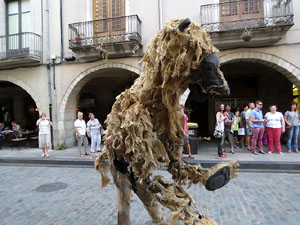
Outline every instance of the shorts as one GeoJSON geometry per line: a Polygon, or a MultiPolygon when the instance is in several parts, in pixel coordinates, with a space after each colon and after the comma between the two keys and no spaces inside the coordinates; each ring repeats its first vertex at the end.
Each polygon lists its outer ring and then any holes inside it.
{"type": "Polygon", "coordinates": [[[230,145],[233,145],[233,135],[230,131],[230,129],[225,129],[224,132],[224,140],[227,140],[228,141],[230,145]]]}
{"type": "Polygon", "coordinates": [[[252,130],[249,129],[251,128],[246,128],[246,131],[248,136],[252,136],[253,134],[252,130]]]}
{"type": "Polygon", "coordinates": [[[233,136],[236,140],[238,137],[238,130],[234,130],[233,133],[234,131],[233,136]]]}
{"type": "Polygon", "coordinates": [[[185,136],[184,140],[184,144],[190,143],[189,142],[189,136],[185,136]]]}

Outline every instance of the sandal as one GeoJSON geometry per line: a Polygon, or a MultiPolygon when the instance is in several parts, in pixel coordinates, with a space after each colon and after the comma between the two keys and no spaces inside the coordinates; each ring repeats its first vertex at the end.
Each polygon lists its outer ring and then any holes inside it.
{"type": "Polygon", "coordinates": [[[41,157],[45,157],[45,156],[44,152],[41,156],[41,157]]]}

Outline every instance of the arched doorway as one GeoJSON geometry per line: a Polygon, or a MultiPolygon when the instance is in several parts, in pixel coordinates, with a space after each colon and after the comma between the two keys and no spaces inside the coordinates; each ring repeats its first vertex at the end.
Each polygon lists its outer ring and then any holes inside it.
{"type": "Polygon", "coordinates": [[[140,73],[139,69],[130,65],[119,63],[106,63],[86,70],[77,76],[69,87],[64,96],[60,105],[59,125],[59,129],[56,133],[56,138],[60,143],[64,143],[68,146],[74,145],[75,141],[74,122],[76,118],[76,111],[82,111],[86,120],[89,112],[93,112],[99,120],[103,123],[111,109],[111,107],[115,100],[115,97],[127,88],[131,86],[140,73]]]}
{"type": "Polygon", "coordinates": [[[215,126],[215,117],[216,109],[220,103],[229,104],[234,108],[239,107],[248,102],[259,99],[263,101],[265,106],[263,110],[265,114],[268,110],[268,105],[273,104],[277,105],[279,111],[285,112],[288,104],[295,96],[293,96],[293,85],[299,88],[300,86],[300,69],[287,61],[275,55],[258,52],[248,51],[221,54],[220,58],[221,68],[227,81],[228,81],[231,91],[231,95],[227,97],[224,96],[215,98],[209,97],[203,102],[198,102],[196,101],[191,104],[192,113],[191,114],[191,120],[199,124],[199,134],[206,136],[213,133],[215,126]]]}
{"type": "Polygon", "coordinates": [[[38,110],[39,110],[37,105],[35,101],[30,94],[21,87],[11,82],[7,81],[0,80],[0,123],[4,123],[6,127],[11,127],[11,122],[14,121],[21,126],[22,129],[27,130],[36,130],[36,122],[39,116],[38,110]]]}

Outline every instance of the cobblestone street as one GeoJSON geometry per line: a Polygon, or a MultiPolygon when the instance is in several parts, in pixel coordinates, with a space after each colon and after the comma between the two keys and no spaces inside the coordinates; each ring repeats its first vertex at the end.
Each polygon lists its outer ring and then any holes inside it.
{"type": "MultiPolygon", "coordinates": [[[[0,225],[7,225],[76,225],[112,225],[116,224],[115,193],[113,186],[109,185],[103,189],[100,188],[100,175],[91,168],[44,167],[17,166],[0,166],[0,225]],[[57,190],[46,188],[40,185],[58,183],[57,190]]],[[[216,219],[219,225],[298,225],[300,220],[300,174],[268,173],[252,173],[240,172],[238,178],[231,181],[228,185],[214,193],[206,191],[204,187],[192,186],[189,191],[195,199],[200,211],[216,219]]],[[[131,209],[132,225],[152,225],[151,220],[141,202],[134,195],[131,209]]],[[[159,172],[168,177],[167,172],[159,172]]],[[[168,210],[163,212],[167,216],[168,210]]]]}

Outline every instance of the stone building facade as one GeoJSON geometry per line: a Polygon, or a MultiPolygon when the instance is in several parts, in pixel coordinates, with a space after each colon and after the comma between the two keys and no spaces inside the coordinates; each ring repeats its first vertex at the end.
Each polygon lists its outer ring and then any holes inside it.
{"type": "Polygon", "coordinates": [[[214,114],[218,103],[223,102],[238,106],[251,99],[260,99],[269,104],[278,104],[281,111],[285,110],[286,104],[293,99],[292,84],[300,89],[300,67],[299,52],[300,2],[296,1],[257,0],[239,1],[234,5],[221,1],[196,0],[188,2],[177,0],[74,0],[70,1],[30,0],[0,0],[0,110],[0,120],[8,119],[4,117],[8,110],[16,122],[27,128],[31,128],[37,113],[44,112],[51,117],[54,123],[53,132],[53,142],[55,147],[59,142],[71,147],[75,142],[75,134],[73,124],[76,117],[76,111],[82,111],[86,114],[91,111],[103,122],[109,112],[115,97],[132,84],[135,78],[141,74],[141,66],[139,62],[148,44],[164,23],[174,17],[183,18],[187,17],[203,26],[210,34],[213,41],[220,50],[219,54],[222,68],[232,90],[232,96],[219,98],[209,97],[202,102],[194,100],[187,103],[192,112],[191,119],[200,125],[202,134],[210,133],[214,128],[214,114]],[[251,41],[242,41],[241,36],[245,30],[251,30],[251,41]],[[249,14],[264,10],[262,18],[252,18],[249,14]],[[223,17],[230,14],[235,14],[232,20],[223,17]],[[237,13],[243,13],[237,19],[237,13]],[[245,23],[251,19],[253,23],[245,23]]]}

